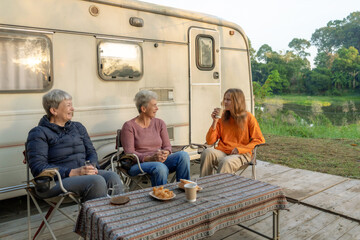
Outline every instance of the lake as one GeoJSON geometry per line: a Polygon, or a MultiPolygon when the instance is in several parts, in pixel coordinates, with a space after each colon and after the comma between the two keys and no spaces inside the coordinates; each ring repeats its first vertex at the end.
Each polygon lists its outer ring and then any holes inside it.
{"type": "Polygon", "coordinates": [[[327,101],[314,101],[310,103],[308,102],[305,104],[299,104],[272,98],[270,99],[266,99],[264,103],[260,105],[262,111],[267,112],[273,113],[279,111],[283,113],[290,110],[303,119],[307,122],[309,122],[309,119],[315,116],[324,115],[333,125],[338,126],[342,126],[352,124],[360,124],[360,100],[338,101],[331,102],[327,101]]]}

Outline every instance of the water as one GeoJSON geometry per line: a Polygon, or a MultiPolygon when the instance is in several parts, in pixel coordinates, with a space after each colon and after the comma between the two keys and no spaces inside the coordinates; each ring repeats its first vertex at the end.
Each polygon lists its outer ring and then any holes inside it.
{"type": "Polygon", "coordinates": [[[315,117],[324,116],[335,126],[342,126],[352,124],[360,124],[360,101],[355,101],[351,101],[331,102],[332,103],[323,104],[320,102],[315,101],[310,105],[304,105],[292,103],[265,103],[261,106],[264,112],[274,113],[279,111],[283,113],[290,110],[292,111],[301,118],[308,122],[315,117]]]}

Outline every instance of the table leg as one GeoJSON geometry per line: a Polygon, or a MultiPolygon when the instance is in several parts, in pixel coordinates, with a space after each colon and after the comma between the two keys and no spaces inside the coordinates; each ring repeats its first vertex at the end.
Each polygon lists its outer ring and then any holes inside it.
{"type": "Polygon", "coordinates": [[[279,222],[279,210],[274,210],[273,213],[273,238],[274,240],[278,240],[280,239],[279,232],[279,227],[280,229],[279,222]]]}

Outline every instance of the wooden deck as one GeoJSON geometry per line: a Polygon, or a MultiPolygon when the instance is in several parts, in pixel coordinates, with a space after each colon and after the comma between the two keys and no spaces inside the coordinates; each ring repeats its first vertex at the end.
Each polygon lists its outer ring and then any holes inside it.
{"type": "MultiPolygon", "coordinates": [[[[257,170],[257,179],[262,181],[281,186],[289,199],[289,211],[280,211],[280,239],[335,239],[348,240],[360,239],[360,180],[355,180],[337,176],[304,170],[290,168],[265,162],[258,161],[257,170]]],[[[0,223],[0,239],[27,239],[27,217],[0,223]]],[[[265,239],[253,233],[238,226],[233,226],[219,231],[206,240],[229,240],[242,239],[246,240],[265,239]]],[[[57,214],[53,219],[52,224],[58,239],[76,239],[79,237],[72,231],[74,226],[72,222],[57,214]]],[[[246,222],[243,224],[272,237],[272,213],[266,215],[246,222]]],[[[32,215],[32,233],[34,233],[36,227],[40,222],[40,215],[32,215]]],[[[70,206],[63,209],[76,217],[78,211],[77,206],[70,206]]],[[[192,177],[197,179],[199,165],[192,165],[192,177]]],[[[41,239],[51,239],[50,234],[46,231],[41,239]]],[[[247,177],[251,177],[250,168],[243,175],[247,177]]]]}

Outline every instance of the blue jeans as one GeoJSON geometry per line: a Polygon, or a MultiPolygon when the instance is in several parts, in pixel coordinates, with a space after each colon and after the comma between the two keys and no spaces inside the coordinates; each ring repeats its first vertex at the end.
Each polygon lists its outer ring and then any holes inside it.
{"type": "MultiPolygon", "coordinates": [[[[183,151],[180,151],[169,155],[167,159],[163,163],[159,162],[144,162],[140,164],[143,171],[147,173],[151,176],[151,180],[152,186],[157,186],[167,184],[168,174],[176,171],[176,180],[180,182],[180,179],[190,179],[190,159],[189,154],[183,151]]],[[[141,173],[137,163],[130,168],[129,173],[131,176],[135,176],[141,173]]]]}

